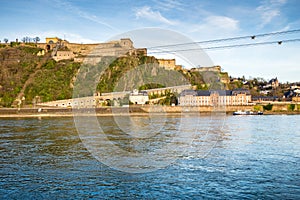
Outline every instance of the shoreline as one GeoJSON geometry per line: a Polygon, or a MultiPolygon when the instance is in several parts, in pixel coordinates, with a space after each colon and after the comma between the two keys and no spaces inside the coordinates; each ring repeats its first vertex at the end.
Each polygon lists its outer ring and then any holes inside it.
{"type": "MultiPolygon", "coordinates": [[[[76,117],[74,116],[83,117],[88,117],[95,116],[99,117],[120,116],[129,116],[133,117],[154,115],[157,116],[161,115],[174,116],[178,116],[187,115],[185,116],[194,115],[205,116],[210,115],[213,113],[220,113],[228,115],[228,116],[233,115],[233,111],[223,111],[217,112],[213,111],[207,112],[209,111],[199,111],[191,110],[193,111],[184,112],[176,110],[173,111],[169,109],[164,110],[164,109],[152,112],[148,112],[141,107],[133,107],[129,109],[127,108],[116,108],[112,109],[108,107],[102,107],[104,108],[90,109],[81,109],[77,111],[74,111],[70,108],[24,108],[20,109],[14,108],[0,108],[0,118],[19,118],[54,117],[76,117]]],[[[264,111],[264,115],[299,115],[300,111],[264,111]]]]}

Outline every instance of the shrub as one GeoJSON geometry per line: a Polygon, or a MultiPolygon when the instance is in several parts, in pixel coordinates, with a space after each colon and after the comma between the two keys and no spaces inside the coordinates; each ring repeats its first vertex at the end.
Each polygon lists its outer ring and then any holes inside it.
{"type": "Polygon", "coordinates": [[[55,61],[54,60],[50,60],[46,62],[42,67],[46,69],[53,69],[55,66],[55,61]]]}
{"type": "Polygon", "coordinates": [[[146,90],[158,88],[164,88],[165,86],[161,84],[157,83],[148,83],[139,87],[139,90],[146,90]]]}
{"type": "Polygon", "coordinates": [[[294,111],[296,106],[295,104],[291,104],[289,105],[288,106],[288,110],[290,111],[294,111]]]}
{"type": "Polygon", "coordinates": [[[18,42],[11,42],[10,45],[12,47],[18,46],[22,43],[18,42]]]}
{"type": "Polygon", "coordinates": [[[273,107],[273,106],[274,105],[269,103],[268,105],[264,105],[263,108],[264,110],[271,111],[273,107]]]}
{"type": "Polygon", "coordinates": [[[17,48],[27,53],[36,55],[40,50],[43,50],[41,48],[37,48],[30,46],[21,46],[17,48]]]}
{"type": "Polygon", "coordinates": [[[262,110],[262,106],[260,105],[255,105],[254,108],[255,111],[261,111],[262,110]]]}

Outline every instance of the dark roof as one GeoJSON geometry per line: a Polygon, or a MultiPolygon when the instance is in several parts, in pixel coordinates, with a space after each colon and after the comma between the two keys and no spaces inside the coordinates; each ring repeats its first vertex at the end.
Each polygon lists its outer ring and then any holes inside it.
{"type": "Polygon", "coordinates": [[[180,95],[181,96],[187,96],[188,95],[197,96],[197,91],[193,90],[183,90],[180,95]]]}
{"type": "Polygon", "coordinates": [[[250,94],[250,91],[246,89],[239,88],[237,89],[232,90],[232,95],[237,94],[244,94],[242,93],[250,94]]]}
{"type": "Polygon", "coordinates": [[[210,93],[217,93],[221,96],[228,96],[232,95],[232,91],[230,90],[211,90],[210,93]]]}
{"type": "Polygon", "coordinates": [[[196,93],[197,91],[197,96],[210,96],[210,91],[206,90],[197,90],[196,93]]]}

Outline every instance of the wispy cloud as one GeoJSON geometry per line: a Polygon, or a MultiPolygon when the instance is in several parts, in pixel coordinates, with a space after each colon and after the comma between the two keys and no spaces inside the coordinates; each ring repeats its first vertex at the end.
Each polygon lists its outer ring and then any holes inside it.
{"type": "Polygon", "coordinates": [[[153,0],[154,4],[156,5],[158,9],[163,10],[183,10],[183,8],[184,4],[177,0],[153,0]]]}
{"type": "Polygon", "coordinates": [[[210,36],[214,36],[216,33],[218,36],[221,31],[223,35],[229,33],[235,32],[239,30],[239,21],[233,18],[228,17],[224,16],[213,15],[206,17],[202,22],[201,20],[200,24],[196,24],[190,25],[191,33],[195,33],[196,32],[201,34],[202,35],[210,36]]]}
{"type": "Polygon", "coordinates": [[[77,15],[75,16],[79,16],[90,21],[103,25],[113,30],[117,30],[117,29],[104,21],[98,18],[97,16],[84,11],[77,7],[73,5],[69,2],[64,0],[54,0],[54,4],[56,3],[58,6],[59,7],[63,8],[68,11],[75,14],[77,15]]]}
{"type": "Polygon", "coordinates": [[[135,10],[135,15],[137,19],[144,18],[151,21],[154,21],[170,25],[175,25],[176,23],[177,22],[168,19],[163,16],[162,15],[159,11],[154,11],[151,7],[147,6],[144,6],[144,7],[136,9],[135,10]]]}
{"type": "Polygon", "coordinates": [[[237,30],[239,26],[239,21],[235,19],[229,17],[223,16],[210,16],[206,18],[205,21],[208,25],[222,29],[233,30],[237,30]]]}
{"type": "Polygon", "coordinates": [[[263,27],[268,24],[272,22],[274,18],[278,17],[281,13],[280,10],[283,5],[286,4],[287,0],[266,0],[262,1],[261,5],[256,8],[256,12],[257,10],[261,18],[261,22],[260,26],[263,27]]]}

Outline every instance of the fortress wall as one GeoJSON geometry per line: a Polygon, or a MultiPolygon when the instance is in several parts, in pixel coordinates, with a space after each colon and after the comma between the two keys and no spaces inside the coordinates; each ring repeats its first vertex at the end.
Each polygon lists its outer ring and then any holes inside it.
{"type": "Polygon", "coordinates": [[[79,53],[85,55],[89,53],[99,45],[100,44],[85,44],[69,43],[64,43],[64,47],[65,46],[69,49],[75,53],[79,53]]]}
{"type": "MultiPolygon", "coordinates": [[[[77,54],[85,56],[90,54],[100,56],[120,56],[124,55],[128,52],[133,48],[133,44],[131,40],[129,39],[123,39],[116,41],[112,41],[104,43],[87,44],[69,43],[68,41],[60,40],[61,45],[65,46],[66,47],[70,50],[74,52],[74,54],[77,54]]],[[[50,44],[48,43],[38,43],[37,46],[46,50],[51,50],[57,45],[54,40],[54,42],[50,44]]],[[[146,54],[146,49],[143,49],[139,50],[146,54]]],[[[138,52],[133,52],[136,53],[138,52]]]]}
{"type": "Polygon", "coordinates": [[[204,72],[208,71],[215,72],[219,72],[220,74],[221,70],[221,67],[219,66],[214,66],[212,67],[202,67],[191,69],[191,71],[195,71],[204,72]]]}
{"type": "Polygon", "coordinates": [[[47,50],[47,45],[49,45],[50,49],[50,50],[54,48],[56,45],[57,44],[53,44],[41,43],[37,43],[37,47],[40,48],[47,50]]]}

